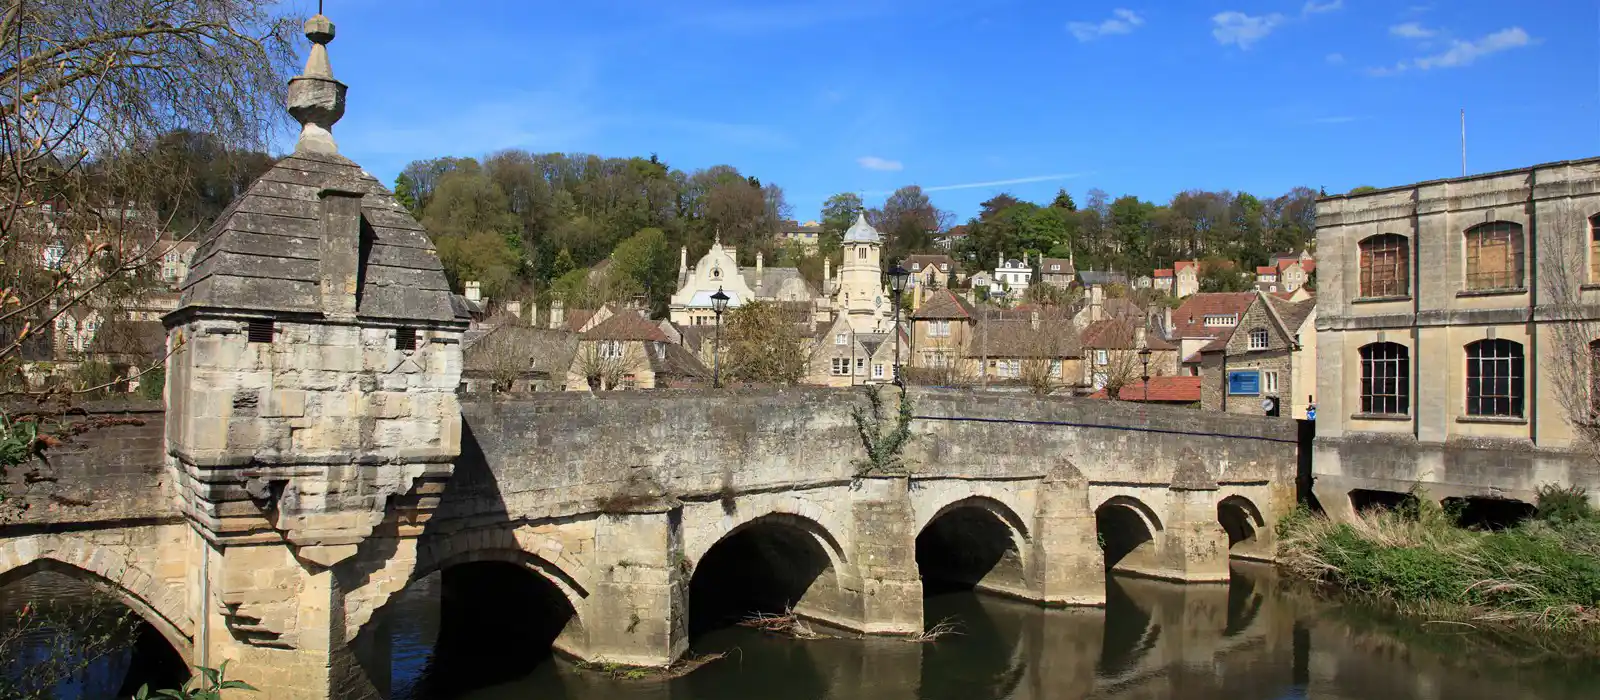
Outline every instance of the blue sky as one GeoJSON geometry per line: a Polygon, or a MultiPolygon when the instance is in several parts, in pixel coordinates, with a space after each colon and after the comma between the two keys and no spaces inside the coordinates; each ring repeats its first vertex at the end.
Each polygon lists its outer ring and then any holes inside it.
{"type": "Polygon", "coordinates": [[[478,155],[508,147],[624,156],[657,153],[673,167],[688,170],[723,163],[784,187],[796,218],[814,218],[823,199],[838,191],[863,191],[872,202],[904,183],[923,185],[938,205],[965,219],[996,192],[1045,201],[1063,186],[1081,201],[1091,187],[1163,201],[1182,188],[1235,189],[1271,196],[1301,184],[1337,192],[1362,184],[1392,185],[1459,174],[1459,108],[1468,110],[1468,171],[1479,172],[1600,154],[1600,8],[1595,0],[1210,0],[1035,2],[1016,0],[502,1],[328,0],[326,10],[339,30],[330,52],[336,76],[350,85],[347,115],[334,130],[343,152],[388,183],[410,160],[445,155],[478,155]]]}

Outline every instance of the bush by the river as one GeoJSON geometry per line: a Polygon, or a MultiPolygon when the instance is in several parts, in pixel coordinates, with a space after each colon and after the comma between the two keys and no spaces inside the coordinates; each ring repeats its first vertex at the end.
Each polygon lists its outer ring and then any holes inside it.
{"type": "Polygon", "coordinates": [[[1498,623],[1534,629],[1580,632],[1600,638],[1600,517],[1580,489],[1542,488],[1536,517],[1508,529],[1483,531],[1458,527],[1454,516],[1423,495],[1400,509],[1362,512],[1353,522],[1336,522],[1302,509],[1280,523],[1280,564],[1294,574],[1336,586],[1345,592],[1391,601],[1404,609],[1434,618],[1477,623],[1498,623]]]}

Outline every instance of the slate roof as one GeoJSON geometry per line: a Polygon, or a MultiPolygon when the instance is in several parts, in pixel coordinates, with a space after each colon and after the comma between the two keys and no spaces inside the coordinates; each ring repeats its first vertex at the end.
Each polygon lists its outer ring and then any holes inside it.
{"type": "Polygon", "coordinates": [[[1075,274],[1075,267],[1070,259],[1064,258],[1041,258],[1039,268],[1042,274],[1053,275],[1071,275],[1075,274]],[[1052,266],[1059,266],[1053,270],[1052,266]]]}
{"type": "Polygon", "coordinates": [[[669,339],[656,323],[645,318],[636,311],[629,309],[621,309],[581,335],[583,340],[645,341],[666,343],[669,339]]]}
{"type": "Polygon", "coordinates": [[[759,286],[761,295],[770,296],[776,293],[787,280],[794,279],[799,279],[805,284],[806,290],[816,297],[815,289],[803,277],[798,268],[792,267],[782,267],[764,266],[759,277],[754,266],[739,268],[739,272],[744,278],[748,286],[754,291],[759,286]]]}
{"type": "Polygon", "coordinates": [[[1298,302],[1292,302],[1275,295],[1267,295],[1263,297],[1284,325],[1286,332],[1292,336],[1315,309],[1316,304],[1314,298],[1298,302]]]}
{"type": "Polygon", "coordinates": [[[285,313],[321,314],[320,286],[322,207],[318,193],[326,189],[361,192],[362,238],[370,241],[357,311],[358,317],[456,323],[460,319],[436,251],[423,228],[377,180],[348,159],[336,154],[299,151],[278,161],[227,208],[198,243],[188,275],[182,284],[179,310],[200,308],[233,309],[285,313]]]}
{"type": "Polygon", "coordinates": [[[965,319],[973,318],[973,307],[967,300],[948,289],[942,288],[929,295],[911,316],[912,320],[965,319]]]}
{"type": "MultiPolygon", "coordinates": [[[[1081,337],[1081,347],[1097,349],[1137,349],[1137,330],[1140,319],[1127,317],[1095,321],[1084,328],[1081,337]]],[[[1146,330],[1146,346],[1152,350],[1172,350],[1176,347],[1156,333],[1146,330]]]]}
{"type": "Polygon", "coordinates": [[[167,331],[160,321],[135,321],[123,319],[113,319],[102,324],[96,331],[88,349],[89,354],[122,356],[139,358],[158,359],[166,354],[167,331]]]}
{"type": "Polygon", "coordinates": [[[948,267],[938,268],[942,271],[954,271],[958,267],[949,255],[941,254],[914,254],[907,256],[901,263],[904,268],[916,272],[924,272],[928,266],[938,267],[942,264],[948,267]]]}
{"type": "Polygon", "coordinates": [[[1085,286],[1115,284],[1127,284],[1127,274],[1116,272],[1084,270],[1077,273],[1079,282],[1085,286]]]}
{"type": "Polygon", "coordinates": [[[497,355],[501,352],[513,352],[528,359],[527,371],[555,377],[564,375],[571,366],[578,347],[578,336],[571,332],[512,325],[504,325],[489,330],[470,344],[463,340],[463,367],[467,372],[492,371],[501,360],[497,355]]]}
{"type": "Polygon", "coordinates": [[[668,343],[657,347],[661,349],[647,352],[652,371],[658,375],[693,378],[708,378],[712,374],[692,352],[680,345],[668,343]]]}
{"type": "Polygon", "coordinates": [[[1035,330],[1030,319],[1005,318],[980,321],[972,334],[965,356],[969,358],[979,358],[986,355],[991,358],[1049,357],[1054,358],[1077,358],[1082,356],[1082,349],[1078,336],[1070,324],[1058,321],[1035,330]]]}

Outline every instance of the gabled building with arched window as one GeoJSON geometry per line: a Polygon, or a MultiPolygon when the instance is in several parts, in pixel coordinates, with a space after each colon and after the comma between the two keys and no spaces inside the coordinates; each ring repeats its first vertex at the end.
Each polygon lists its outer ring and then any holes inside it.
{"type": "Polygon", "coordinates": [[[1326,197],[1317,204],[1318,343],[1319,351],[1314,470],[1317,497],[1330,512],[1349,512],[1351,491],[1404,493],[1419,485],[1433,498],[1507,498],[1533,503],[1537,489],[1546,483],[1578,484],[1600,493],[1600,468],[1593,459],[1592,431],[1576,429],[1600,419],[1600,359],[1600,217],[1600,158],[1326,197]]]}

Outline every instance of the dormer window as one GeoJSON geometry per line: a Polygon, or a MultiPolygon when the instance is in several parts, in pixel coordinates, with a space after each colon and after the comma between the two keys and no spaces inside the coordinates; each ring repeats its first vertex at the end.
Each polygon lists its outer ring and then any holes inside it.
{"type": "Polygon", "coordinates": [[[1059,271],[1060,269],[1060,265],[1058,264],[1052,264],[1050,269],[1054,272],[1055,271],[1059,271]]]}
{"type": "Polygon", "coordinates": [[[1209,314],[1204,317],[1204,325],[1208,327],[1231,327],[1237,325],[1237,319],[1236,315],[1230,314],[1209,314]]]}
{"type": "Polygon", "coordinates": [[[949,263],[941,263],[940,266],[940,270],[943,271],[948,271],[949,267],[949,263]]]}

